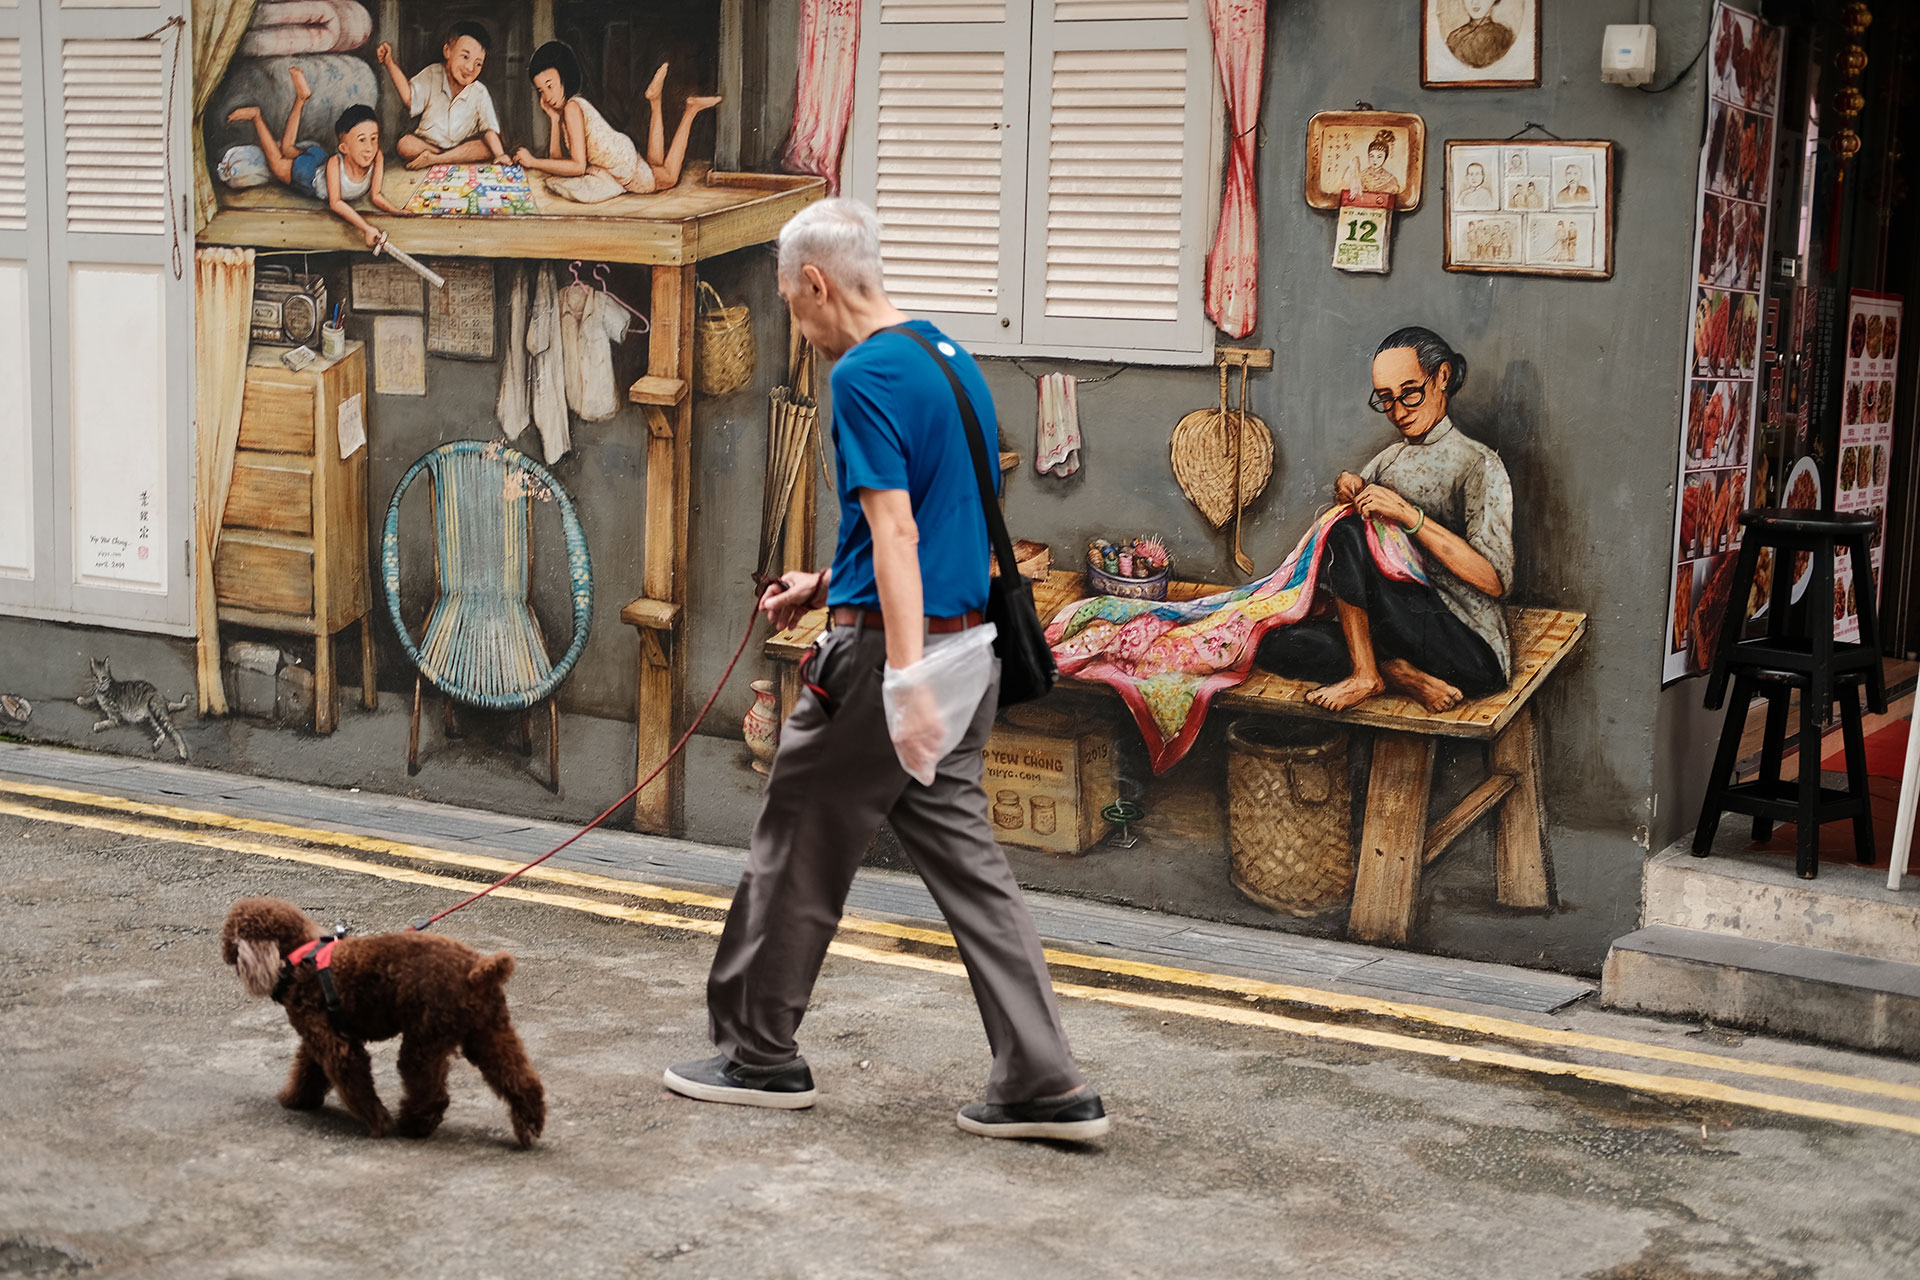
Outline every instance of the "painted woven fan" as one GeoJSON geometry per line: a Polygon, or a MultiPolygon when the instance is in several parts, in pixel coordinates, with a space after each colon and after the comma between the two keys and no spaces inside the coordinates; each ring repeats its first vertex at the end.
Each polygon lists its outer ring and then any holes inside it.
{"type": "Polygon", "coordinates": [[[1247,367],[1242,361],[1238,409],[1228,409],[1228,364],[1220,365],[1220,400],[1218,408],[1196,411],[1185,416],[1175,427],[1171,442],[1171,462],[1176,479],[1182,490],[1215,528],[1222,528],[1230,519],[1235,521],[1234,557],[1243,572],[1252,572],[1253,564],[1239,549],[1239,517],[1245,506],[1260,494],[1271,478],[1274,452],[1271,431],[1260,418],[1245,411],[1247,367]]]}

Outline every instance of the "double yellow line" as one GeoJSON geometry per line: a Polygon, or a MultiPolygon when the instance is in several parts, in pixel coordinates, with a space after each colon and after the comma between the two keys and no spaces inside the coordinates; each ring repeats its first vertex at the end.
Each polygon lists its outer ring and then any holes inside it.
{"type": "MultiPolygon", "coordinates": [[[[1053,966],[1217,997],[1210,1000],[1056,981],[1060,995],[1153,1013],[1174,1015],[1537,1074],[1572,1077],[1684,1100],[1726,1103],[1810,1118],[1920,1134],[1920,1117],[1845,1104],[1767,1093],[1690,1076],[1606,1067],[1338,1022],[1293,1018],[1252,1006],[1272,1002],[1387,1018],[1500,1041],[1605,1055],[1920,1103],[1920,1087],[1565,1030],[1416,1004],[1049,948],[1046,956],[1053,966]],[[1240,997],[1242,1004],[1219,1003],[1222,996],[1240,997]]],[[[15,800],[0,800],[0,814],[60,825],[241,853],[469,894],[473,881],[319,850],[264,843],[266,837],[500,876],[521,865],[517,861],[13,780],[0,780],[0,793],[92,811],[54,810],[15,800]],[[164,826],[137,818],[159,819],[199,830],[164,826]]],[[[493,895],[663,928],[717,936],[729,898],[542,865],[493,895]],[[711,911],[714,916],[694,916],[528,886],[525,881],[711,911]]],[[[962,977],[965,969],[955,960],[897,948],[902,942],[953,953],[954,941],[948,932],[849,915],[830,953],[869,963],[962,977]]]]}

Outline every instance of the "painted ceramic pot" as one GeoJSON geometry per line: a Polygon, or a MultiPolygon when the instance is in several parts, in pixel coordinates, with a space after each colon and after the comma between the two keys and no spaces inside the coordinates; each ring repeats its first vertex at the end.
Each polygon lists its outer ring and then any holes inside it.
{"type": "Polygon", "coordinates": [[[776,683],[768,678],[751,681],[755,699],[742,722],[743,736],[752,757],[752,768],[763,774],[769,774],[777,743],[779,729],[775,691],[776,683]]]}

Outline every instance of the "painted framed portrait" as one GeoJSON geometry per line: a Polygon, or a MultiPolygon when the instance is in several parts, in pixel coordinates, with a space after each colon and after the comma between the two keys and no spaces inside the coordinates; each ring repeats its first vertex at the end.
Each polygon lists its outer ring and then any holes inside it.
{"type": "Polygon", "coordinates": [[[1445,145],[1445,268],[1450,271],[1500,272],[1600,279],[1611,278],[1613,267],[1613,142],[1595,140],[1497,141],[1448,140],[1445,145]]]}
{"type": "Polygon", "coordinates": [[[1503,88],[1536,87],[1541,83],[1541,0],[1422,0],[1422,84],[1428,88],[1503,88]]]}
{"type": "Polygon", "coordinates": [[[1420,116],[1410,113],[1376,111],[1335,111],[1318,113],[1309,120],[1306,155],[1305,192],[1307,203],[1315,209],[1339,208],[1343,191],[1392,194],[1396,210],[1407,213],[1420,207],[1424,176],[1425,124],[1420,116]]]}

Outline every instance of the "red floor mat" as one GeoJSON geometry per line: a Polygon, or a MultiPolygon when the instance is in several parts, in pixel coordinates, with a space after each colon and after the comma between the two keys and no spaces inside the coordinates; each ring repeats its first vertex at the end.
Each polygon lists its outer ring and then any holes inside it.
{"type": "MultiPolygon", "coordinates": [[[[1865,739],[1865,749],[1868,773],[1875,777],[1900,780],[1904,766],[1905,752],[1911,729],[1909,721],[1904,719],[1882,728],[1865,739]]],[[[1843,749],[1835,752],[1822,761],[1822,769],[1834,772],[1844,772],[1846,767],[1843,749]]]]}

